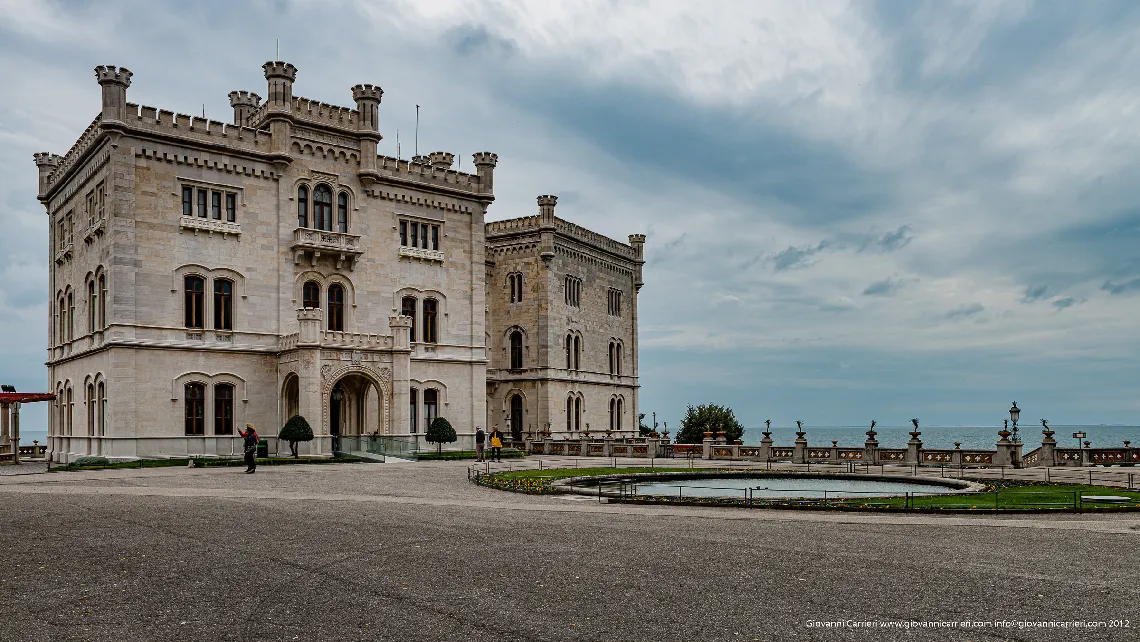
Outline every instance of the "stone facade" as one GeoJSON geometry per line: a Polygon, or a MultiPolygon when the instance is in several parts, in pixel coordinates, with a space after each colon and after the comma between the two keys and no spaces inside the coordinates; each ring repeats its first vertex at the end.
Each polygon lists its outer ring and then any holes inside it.
{"type": "MultiPolygon", "coordinates": [[[[469,447],[475,426],[493,422],[507,376],[495,374],[499,337],[514,323],[511,302],[488,296],[485,280],[523,259],[489,258],[486,233],[510,222],[485,225],[497,156],[486,152],[474,154],[475,174],[452,171],[453,154],[438,152],[408,161],[378,155],[380,87],[353,86],[354,109],[329,105],[292,95],[297,69],[276,60],[263,65],[268,99],[247,91],[232,91],[233,125],[126,102],[132,73],[123,68],[97,67],[103,109],[66,155],[38,153],[39,195],[51,222],[49,379],[58,397],[49,420],[50,457],[61,462],[89,453],[119,458],[231,454],[240,449],[234,434],[249,421],[270,438],[293,413],[306,416],[318,437],[302,449],[310,454],[331,454],[338,435],[389,434],[420,442],[433,415],[447,417],[460,434],[459,447],[469,447]]],[[[592,421],[602,405],[592,398],[620,389],[636,421],[636,286],[640,285],[640,243],[623,245],[554,218],[551,203],[550,255],[531,265],[536,277],[526,282],[552,301],[536,305],[534,335],[548,356],[568,327],[587,334],[591,352],[611,336],[625,343],[625,369],[618,379],[606,379],[595,351],[583,358],[585,380],[545,372],[532,383],[580,382],[592,421]],[[612,287],[627,291],[628,310],[620,323],[596,316],[597,293],[612,287]],[[584,281],[582,313],[560,308],[559,274],[575,274],[584,281]]],[[[553,398],[536,416],[548,417],[560,401],[553,398]]]]}

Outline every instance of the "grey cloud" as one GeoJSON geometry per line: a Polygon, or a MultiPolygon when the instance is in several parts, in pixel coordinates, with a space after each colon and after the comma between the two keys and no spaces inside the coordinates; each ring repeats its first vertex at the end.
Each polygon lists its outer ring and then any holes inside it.
{"type": "Polygon", "coordinates": [[[810,257],[818,253],[829,246],[829,242],[825,240],[814,246],[807,246],[800,248],[790,246],[786,249],[777,253],[773,259],[773,266],[776,271],[782,271],[799,267],[806,267],[810,257]]]}
{"type": "Polygon", "coordinates": [[[1052,302],[1052,305],[1059,310],[1067,308],[1072,306],[1076,304],[1076,301],[1071,297],[1063,297],[1065,298],[1058,299],[1052,302]]]}
{"type": "Polygon", "coordinates": [[[892,294],[898,290],[901,282],[888,278],[871,284],[864,289],[862,294],[868,296],[892,294]]]}
{"type": "Polygon", "coordinates": [[[908,225],[903,225],[893,231],[886,233],[879,238],[876,243],[878,247],[884,251],[894,251],[900,249],[910,243],[913,237],[910,233],[910,229],[908,225]]]}
{"type": "Polygon", "coordinates": [[[1044,285],[1027,287],[1022,299],[1022,302],[1029,303],[1039,300],[1046,297],[1048,289],[1048,286],[1044,285]]]}
{"type": "Polygon", "coordinates": [[[955,320],[970,317],[980,313],[984,310],[984,306],[979,303],[973,303],[973,304],[962,306],[947,313],[946,318],[950,320],[955,320]]]}
{"type": "Polygon", "coordinates": [[[1106,281],[1102,287],[1102,290],[1114,295],[1124,294],[1133,291],[1140,290],[1140,276],[1126,281],[1120,282],[1106,281]]]}
{"type": "Polygon", "coordinates": [[[492,34],[482,25],[467,25],[452,29],[445,35],[445,39],[453,42],[452,47],[456,53],[463,56],[486,55],[503,58],[514,55],[518,47],[511,41],[492,34]]]}

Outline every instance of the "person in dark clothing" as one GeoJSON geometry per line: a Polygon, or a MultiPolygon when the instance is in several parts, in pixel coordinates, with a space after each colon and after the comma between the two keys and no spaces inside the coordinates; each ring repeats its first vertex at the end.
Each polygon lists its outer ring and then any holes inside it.
{"type": "Polygon", "coordinates": [[[493,461],[497,460],[501,462],[502,435],[496,424],[492,429],[490,436],[491,448],[491,460],[493,461]]]}
{"type": "Polygon", "coordinates": [[[256,463],[255,458],[257,446],[259,442],[258,436],[252,424],[246,424],[246,431],[239,430],[239,434],[244,438],[244,457],[247,468],[246,473],[254,473],[256,468],[256,463]]]}
{"type": "Polygon", "coordinates": [[[477,459],[478,463],[484,461],[485,445],[485,432],[481,427],[477,427],[475,435],[475,444],[477,459]]]}

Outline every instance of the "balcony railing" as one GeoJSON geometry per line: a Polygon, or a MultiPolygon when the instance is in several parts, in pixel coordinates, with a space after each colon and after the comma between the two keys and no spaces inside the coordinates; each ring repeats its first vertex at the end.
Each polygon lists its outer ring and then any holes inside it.
{"type": "Polygon", "coordinates": [[[221,233],[223,237],[227,234],[241,235],[241,226],[237,223],[230,222],[213,219],[187,216],[180,216],[180,228],[194,230],[195,235],[200,231],[204,231],[208,233],[221,233]]]}
{"type": "Polygon", "coordinates": [[[62,245],[55,255],[55,259],[56,263],[62,263],[67,260],[70,259],[73,253],[73,242],[68,242],[62,245]]]}
{"type": "Polygon", "coordinates": [[[400,246],[399,251],[399,256],[413,258],[430,261],[444,262],[444,255],[442,251],[425,249],[405,246],[400,246]]]}
{"type": "Polygon", "coordinates": [[[82,237],[84,242],[89,244],[93,241],[95,237],[103,234],[105,230],[105,219],[99,218],[89,227],[83,233],[82,237]]]}
{"type": "Polygon", "coordinates": [[[359,235],[319,230],[307,228],[296,228],[294,232],[293,250],[295,263],[300,263],[308,253],[313,266],[322,255],[332,255],[336,260],[336,266],[339,270],[346,261],[351,269],[355,269],[356,261],[363,252],[359,235]]]}

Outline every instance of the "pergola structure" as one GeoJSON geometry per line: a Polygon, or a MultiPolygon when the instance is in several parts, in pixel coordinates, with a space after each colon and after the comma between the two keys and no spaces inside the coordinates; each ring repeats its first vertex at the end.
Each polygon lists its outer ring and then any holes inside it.
{"type": "Polygon", "coordinates": [[[0,393],[0,460],[7,459],[9,453],[14,464],[19,464],[19,410],[22,403],[55,400],[55,395],[51,393],[31,393],[15,392],[11,386],[5,385],[0,393]]]}

